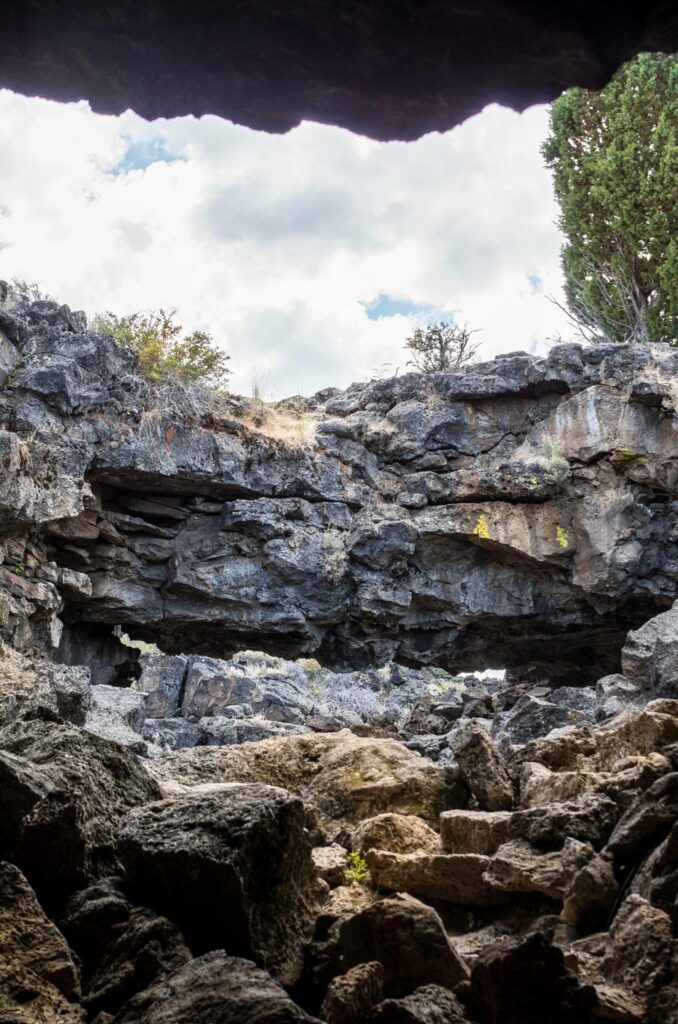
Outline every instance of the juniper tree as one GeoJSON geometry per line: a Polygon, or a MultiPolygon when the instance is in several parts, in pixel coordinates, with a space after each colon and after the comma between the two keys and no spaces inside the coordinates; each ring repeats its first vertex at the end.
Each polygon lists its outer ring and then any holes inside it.
{"type": "Polygon", "coordinates": [[[678,56],[643,53],[620,69],[607,86],[598,92],[571,88],[551,105],[550,132],[542,152],[553,174],[556,197],[561,207],[560,226],[565,238],[562,256],[568,311],[588,339],[622,342],[666,341],[678,345],[678,56]]]}

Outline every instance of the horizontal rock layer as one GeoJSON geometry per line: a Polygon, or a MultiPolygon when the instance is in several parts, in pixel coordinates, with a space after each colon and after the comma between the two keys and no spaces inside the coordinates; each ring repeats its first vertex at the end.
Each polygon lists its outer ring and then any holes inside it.
{"type": "Polygon", "coordinates": [[[6,372],[0,403],[1,515],[0,632],[16,645],[60,645],[62,660],[115,665],[131,658],[109,635],[115,625],[170,652],[193,651],[222,657],[242,648],[260,648],[289,657],[312,655],[341,669],[393,661],[458,669],[531,666],[544,676],[579,682],[618,672],[624,634],[670,606],[678,589],[678,485],[677,402],[678,352],[667,347],[557,345],[544,360],[516,352],[456,373],[396,377],[318,396],[306,405],[316,422],[314,444],[281,443],[241,424],[242,399],[194,405],[190,414],[136,377],[133,358],[108,338],[87,331],[83,316],[53,303],[35,303],[21,319],[2,314],[6,372]]]}
{"type": "Polygon", "coordinates": [[[216,114],[257,129],[285,132],[304,119],[336,124],[379,139],[413,139],[427,132],[447,130],[493,101],[519,109],[552,99],[568,86],[601,87],[621,62],[642,50],[677,50],[678,19],[672,5],[656,0],[605,0],[592,4],[558,2],[537,6],[514,0],[475,0],[471,3],[442,4],[428,0],[415,6],[353,0],[338,7],[327,0],[307,0],[289,7],[247,1],[236,5],[204,0],[198,6],[178,0],[170,8],[158,0],[143,5],[121,0],[97,8],[80,0],[59,3],[58,12],[34,0],[13,0],[4,16],[0,41],[0,87],[64,101],[87,99],[95,111],[117,114],[130,107],[145,118],[216,114]]]}

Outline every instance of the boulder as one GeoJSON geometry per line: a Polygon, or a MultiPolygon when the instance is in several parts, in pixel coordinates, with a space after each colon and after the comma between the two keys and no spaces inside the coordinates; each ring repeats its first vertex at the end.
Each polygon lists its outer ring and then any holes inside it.
{"type": "Polygon", "coordinates": [[[160,976],[175,971],[190,959],[191,955],[177,927],[148,908],[133,906],[120,890],[119,880],[110,878],[100,881],[72,896],[60,920],[60,925],[70,944],[78,955],[82,966],[82,1003],[91,1016],[101,1011],[115,1013],[134,995],[147,987],[160,976]]]}
{"type": "Polygon", "coordinates": [[[562,899],[565,882],[562,855],[558,852],[540,853],[523,840],[512,840],[500,846],[490,861],[483,877],[493,888],[513,893],[538,893],[553,899],[562,899]]]}
{"type": "Polygon", "coordinates": [[[468,1024],[469,1020],[462,1005],[453,993],[439,985],[432,984],[419,987],[411,994],[400,999],[387,999],[377,1005],[369,1018],[370,1024],[468,1024]]]}
{"type": "Polygon", "coordinates": [[[182,689],[187,669],[188,661],[187,657],[156,654],[143,654],[140,659],[142,670],[136,685],[138,690],[147,694],[145,709],[146,716],[150,718],[173,718],[181,705],[182,689]]]}
{"type": "Polygon", "coordinates": [[[595,716],[597,721],[603,721],[630,707],[642,702],[642,691],[639,686],[632,683],[621,674],[614,674],[601,678],[596,685],[596,705],[595,716]]]}
{"type": "Polygon", "coordinates": [[[563,920],[581,935],[605,930],[607,926],[619,892],[619,885],[614,875],[612,857],[608,854],[593,856],[575,870],[565,886],[563,894],[563,920]]]}
{"type": "Polygon", "coordinates": [[[522,746],[539,737],[546,736],[554,730],[564,726],[584,724],[590,717],[565,703],[558,703],[524,694],[510,710],[497,716],[493,724],[493,737],[500,749],[506,751],[513,746],[522,746]]]}
{"type": "Polygon", "coordinates": [[[594,792],[585,792],[578,801],[573,802],[542,805],[514,812],[509,825],[509,834],[511,838],[526,840],[541,849],[560,849],[567,837],[590,843],[597,849],[604,845],[613,829],[619,815],[617,805],[607,796],[594,792]]]}
{"type": "Polygon", "coordinates": [[[329,1024],[361,1024],[369,1015],[371,1008],[383,998],[383,966],[377,961],[358,964],[345,973],[334,978],[328,987],[320,1012],[321,1019],[329,1024]]]}
{"type": "Polygon", "coordinates": [[[312,850],[312,858],[314,866],[320,878],[332,888],[342,885],[346,879],[346,873],[348,865],[346,849],[335,843],[328,846],[316,847],[312,850]]]}
{"type": "Polygon", "coordinates": [[[490,858],[476,854],[441,854],[430,853],[398,854],[377,850],[367,850],[366,859],[374,883],[378,888],[393,892],[405,892],[421,899],[447,902],[466,907],[489,907],[507,903],[506,894],[486,879],[485,874],[491,863],[490,858]]]}
{"type": "Polygon", "coordinates": [[[522,808],[541,806],[555,802],[561,803],[574,801],[581,795],[586,778],[581,771],[559,772],[554,772],[538,762],[526,762],[521,765],[519,778],[520,804],[522,808]]]}
{"type": "Polygon", "coordinates": [[[629,866],[640,855],[647,852],[665,838],[678,818],[678,772],[672,772],[661,777],[636,799],[617,822],[608,840],[607,849],[614,855],[617,862],[629,866]]]}
{"type": "Polygon", "coordinates": [[[346,968],[377,961],[383,966],[383,993],[388,997],[407,995],[421,985],[434,983],[451,990],[468,977],[468,968],[449,941],[439,915],[431,908],[408,896],[400,896],[382,899],[342,921],[339,927],[338,940],[343,963],[346,968]]]}
{"type": "Polygon", "coordinates": [[[670,917],[636,894],[629,894],[623,902],[611,925],[607,950],[602,962],[602,971],[609,980],[620,983],[628,987],[632,993],[644,999],[672,981],[675,946],[670,917]]]}
{"type": "Polygon", "coordinates": [[[385,811],[416,815],[435,825],[442,810],[463,804],[466,792],[451,771],[439,769],[395,740],[360,738],[345,729],[338,733],[292,736],[237,746],[179,750],[149,763],[149,770],[169,792],[187,791],[192,785],[208,782],[258,782],[280,786],[302,795],[319,810],[325,823],[336,832],[339,823],[351,825],[385,811]]]}
{"type": "Polygon", "coordinates": [[[85,1024],[87,1018],[83,1008],[67,1000],[56,987],[28,969],[15,967],[10,963],[0,961],[0,1020],[5,1024],[85,1024]]]}
{"type": "Polygon", "coordinates": [[[135,753],[144,754],[147,750],[142,736],[146,715],[146,695],[130,688],[99,684],[92,687],[91,694],[91,705],[86,716],[85,727],[88,731],[126,747],[135,753]]]}
{"type": "Polygon", "coordinates": [[[309,1015],[293,1002],[279,983],[250,961],[234,957],[220,951],[206,954],[190,961],[174,973],[158,979],[144,991],[129,1001],[112,1020],[113,1024],[205,1024],[321,1024],[317,1019],[309,1015]]]}
{"type": "Polygon", "coordinates": [[[652,697],[678,699],[678,601],[675,601],[671,609],[658,615],[651,619],[638,629],[629,633],[622,651],[622,670],[625,677],[633,684],[652,697]]]}
{"type": "Polygon", "coordinates": [[[4,849],[22,869],[46,906],[55,906],[74,889],[86,883],[110,858],[120,824],[130,809],[160,797],[160,789],[136,758],[118,745],[70,725],[39,720],[18,723],[0,732],[0,834],[4,849]]]}
{"type": "Polygon", "coordinates": [[[513,788],[503,759],[494,746],[486,729],[476,720],[471,719],[457,726],[450,735],[449,743],[458,764],[462,779],[483,810],[491,811],[506,810],[512,808],[514,799],[513,788]]]}
{"type": "Polygon", "coordinates": [[[535,931],[524,939],[505,938],[483,950],[472,969],[468,999],[471,1008],[481,1020],[513,1024],[585,1024],[590,1020],[590,1010],[596,1001],[593,993],[579,986],[576,978],[566,967],[562,951],[551,943],[545,935],[535,931]]]}
{"type": "Polygon", "coordinates": [[[492,855],[508,838],[508,829],[512,814],[508,811],[489,812],[464,810],[450,810],[442,813],[440,817],[440,836],[444,849],[451,853],[467,853],[485,855],[492,855]]]}
{"type": "Polygon", "coordinates": [[[0,960],[5,968],[9,968],[18,975],[29,972],[39,977],[44,982],[56,988],[68,1001],[76,1001],[80,994],[80,982],[79,971],[63,936],[56,927],[46,916],[29,884],[17,867],[5,862],[0,862],[0,960]]]}
{"type": "MultiPolygon", "coordinates": [[[[352,848],[362,854],[372,848],[398,853],[406,853],[428,851],[432,852],[441,850],[441,839],[437,832],[418,816],[386,812],[360,822],[351,835],[352,848]]],[[[444,812],[441,819],[448,813],[456,812],[444,812]]]]}
{"type": "Polygon", "coordinates": [[[296,980],[301,966],[303,948],[310,935],[318,892],[312,858],[308,816],[301,800],[279,788],[257,784],[229,784],[147,805],[131,813],[121,829],[118,847],[134,896],[177,923],[195,954],[219,948],[254,958],[287,984],[296,980]]]}

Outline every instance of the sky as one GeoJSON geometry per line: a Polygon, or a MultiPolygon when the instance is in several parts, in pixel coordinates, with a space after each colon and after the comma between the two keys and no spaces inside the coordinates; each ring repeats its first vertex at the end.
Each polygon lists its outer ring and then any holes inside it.
{"type": "Polygon", "coordinates": [[[507,351],[546,352],[554,337],[571,335],[564,316],[547,296],[561,297],[560,238],[550,176],[538,151],[547,131],[547,107],[534,107],[521,114],[493,105],[447,134],[432,133],[413,143],[380,143],[331,127],[306,122],[284,135],[267,135],[212,116],[146,122],[130,111],[118,117],[95,115],[86,103],[59,104],[0,91],[0,278],[37,282],[47,293],[90,315],[109,310],[119,314],[158,308],[174,309],[185,330],[204,329],[231,355],[231,390],[248,395],[255,384],[271,400],[408,370],[404,343],[415,327],[434,319],[448,319],[479,330],[480,359],[507,351]]]}

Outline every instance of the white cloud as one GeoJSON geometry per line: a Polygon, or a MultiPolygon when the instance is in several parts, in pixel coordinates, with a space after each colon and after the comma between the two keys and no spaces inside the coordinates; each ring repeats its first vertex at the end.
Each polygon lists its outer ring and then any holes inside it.
{"type": "Polygon", "coordinates": [[[404,341],[418,314],[369,318],[369,308],[381,295],[480,327],[483,356],[514,349],[544,350],[548,336],[567,331],[562,315],[544,296],[560,293],[559,238],[550,180],[538,150],[546,131],[546,109],[538,106],[520,115],[493,105],[452,132],[427,136],[415,143],[379,143],[330,127],[306,123],[284,136],[268,136],[212,117],[145,122],[130,112],[116,118],[94,115],[85,103],[62,105],[0,92],[0,276],[32,279],[74,308],[125,312],[161,306],[177,308],[184,327],[207,329],[232,355],[233,389],[248,391],[253,375],[267,381],[272,398],[366,378],[385,364],[405,369],[404,341]]]}

